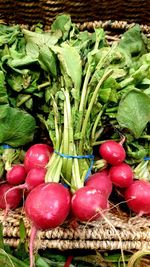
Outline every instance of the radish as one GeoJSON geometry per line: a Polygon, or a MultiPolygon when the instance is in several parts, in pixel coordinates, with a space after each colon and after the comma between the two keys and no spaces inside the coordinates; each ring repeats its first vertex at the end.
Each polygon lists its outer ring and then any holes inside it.
{"type": "Polygon", "coordinates": [[[7,171],[6,175],[6,179],[9,184],[16,185],[24,183],[26,175],[26,171],[24,166],[20,164],[18,164],[14,165],[9,171],[7,171]]]}
{"type": "Polygon", "coordinates": [[[144,214],[146,214],[150,213],[150,183],[146,181],[140,180],[136,181],[135,181],[126,189],[125,194],[125,199],[129,208],[136,213],[141,216],[144,214]]]}
{"type": "Polygon", "coordinates": [[[131,167],[127,164],[123,162],[124,163],[121,163],[115,166],[113,166],[110,168],[109,175],[110,179],[115,186],[118,187],[123,188],[127,187],[131,185],[133,181],[133,172],[131,167]]]}
{"type": "Polygon", "coordinates": [[[112,165],[116,165],[119,164],[125,160],[126,154],[124,148],[122,146],[122,142],[118,143],[112,140],[108,140],[110,141],[105,141],[104,143],[100,145],[99,150],[99,152],[102,158],[112,165]]]}
{"type": "Polygon", "coordinates": [[[32,146],[27,150],[27,151],[25,155],[24,164],[25,168],[27,172],[31,169],[35,167],[45,167],[49,161],[50,158],[53,151],[53,148],[50,146],[46,144],[36,144],[32,146]]]}
{"type": "Polygon", "coordinates": [[[44,183],[38,186],[31,191],[27,197],[26,201],[25,202],[25,212],[27,216],[32,223],[32,227],[30,239],[30,267],[34,267],[33,260],[33,243],[38,229],[45,230],[54,228],[62,224],[68,216],[70,208],[70,202],[71,196],[69,191],[61,184],[52,182],[50,183],[44,183]]]}
{"type": "Polygon", "coordinates": [[[10,190],[19,189],[27,189],[25,190],[30,191],[34,188],[40,184],[44,183],[46,171],[47,171],[46,168],[38,167],[36,167],[32,169],[31,168],[27,175],[25,181],[25,183],[14,187],[10,190]]]}
{"type": "Polygon", "coordinates": [[[44,183],[46,171],[47,171],[46,168],[38,167],[31,169],[28,173],[25,181],[26,189],[29,191],[33,190],[32,189],[40,184],[44,183]]]}
{"type": "Polygon", "coordinates": [[[5,209],[5,217],[7,214],[9,209],[13,209],[17,208],[20,204],[22,199],[22,195],[20,191],[21,190],[15,189],[9,192],[9,190],[13,188],[13,186],[7,183],[0,185],[0,209],[5,209]]]}
{"type": "Polygon", "coordinates": [[[112,191],[112,183],[108,175],[108,171],[107,170],[103,170],[101,171],[96,173],[90,176],[86,183],[84,184],[87,186],[88,186],[98,189],[102,192],[102,194],[106,195],[107,199],[109,197],[112,191]]]}
{"type": "Polygon", "coordinates": [[[93,187],[86,186],[77,190],[74,194],[71,201],[71,205],[72,211],[74,215],[78,220],[85,221],[92,221],[98,219],[100,216],[101,218],[101,213],[108,208],[108,202],[105,194],[101,194],[103,193],[98,189],[93,188],[93,187]]]}

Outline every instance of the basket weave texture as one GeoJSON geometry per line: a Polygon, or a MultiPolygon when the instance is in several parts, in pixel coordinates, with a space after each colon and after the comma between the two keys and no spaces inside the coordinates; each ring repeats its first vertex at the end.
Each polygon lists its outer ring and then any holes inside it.
{"type": "Polygon", "coordinates": [[[126,1],[122,0],[84,0],[80,1],[72,0],[73,1],[65,0],[9,0],[0,0],[0,18],[9,21],[19,23],[32,24],[36,23],[40,21],[47,25],[53,20],[58,13],[69,13],[71,16],[73,21],[77,23],[79,22],[82,23],[89,21],[97,21],[101,20],[104,21],[109,20],[126,21],[130,23],[135,22],[141,24],[150,25],[150,5],[148,0],[130,0],[126,1]]]}
{"type": "MultiPolygon", "coordinates": [[[[116,231],[111,227],[108,224],[104,219],[86,224],[82,223],[79,223],[78,227],[74,228],[66,222],[65,224],[52,230],[44,231],[40,231],[39,230],[35,245],[36,249],[52,248],[56,248],[61,250],[76,249],[93,249],[108,250],[121,249],[121,245],[124,250],[131,250],[150,249],[150,222],[149,218],[144,217],[140,218],[136,217],[129,218],[126,213],[121,212],[116,209],[106,215],[110,222],[116,229],[116,231]],[[120,243],[118,236],[119,235],[122,242],[120,243]]],[[[27,237],[28,239],[30,235],[30,224],[28,220],[24,215],[23,209],[18,209],[15,211],[10,211],[8,216],[4,224],[3,231],[4,241],[8,244],[15,247],[19,244],[19,224],[21,219],[23,219],[25,225],[27,237]]],[[[0,221],[3,221],[4,212],[0,211],[0,221]]]]}

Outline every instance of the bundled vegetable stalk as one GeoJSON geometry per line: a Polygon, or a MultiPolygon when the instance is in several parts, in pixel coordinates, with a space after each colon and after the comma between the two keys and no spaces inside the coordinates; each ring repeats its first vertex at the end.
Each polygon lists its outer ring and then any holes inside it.
{"type": "MultiPolygon", "coordinates": [[[[95,29],[95,33],[81,32],[73,25],[71,25],[70,18],[65,16],[61,16],[56,19],[51,28],[51,32],[61,30],[63,35],[62,39],[54,45],[49,44],[47,49],[51,55],[51,60],[49,59],[50,76],[51,84],[46,90],[46,107],[51,109],[50,110],[47,120],[41,115],[38,116],[45,124],[48,130],[54,146],[54,153],[47,166],[48,169],[45,180],[46,182],[51,181],[59,182],[61,179],[72,188],[72,191],[82,187],[92,168],[93,162],[93,146],[100,144],[104,137],[119,139],[124,134],[127,138],[126,144],[132,164],[146,156],[147,152],[140,144],[136,145],[136,139],[141,137],[148,121],[147,112],[150,107],[150,101],[147,89],[143,91],[142,86],[149,86],[149,55],[146,49],[146,40],[142,39],[139,26],[137,26],[126,33],[122,39],[110,46],[106,43],[104,31],[101,29],[95,29]],[[138,153],[134,153],[132,146],[133,140],[138,153]],[[134,38],[134,44],[126,44],[134,38]],[[135,122],[135,109],[137,113],[135,122]],[[142,114],[142,123],[138,123],[141,119],[142,114]],[[140,58],[140,63],[137,62],[140,58]],[[109,132],[110,128],[113,131],[109,132]],[[67,31],[65,27],[67,24],[67,31]],[[140,109],[141,115],[139,114],[140,109]]],[[[105,167],[106,161],[99,161],[95,166],[98,168],[105,167]]],[[[141,144],[145,144],[148,136],[141,139],[141,144]]],[[[24,31],[27,36],[32,34],[24,31]]]]}
{"type": "MultiPolygon", "coordinates": [[[[48,126],[49,131],[54,144],[54,154],[48,165],[48,171],[46,175],[46,181],[52,181],[59,182],[61,175],[65,182],[72,186],[70,187],[76,190],[84,185],[84,182],[94,156],[92,155],[93,151],[93,144],[98,137],[97,130],[97,125],[100,124],[101,115],[103,111],[103,107],[98,101],[98,94],[101,87],[105,80],[112,74],[113,70],[109,69],[104,70],[102,64],[101,75],[100,79],[97,84],[95,91],[92,92],[92,88],[88,84],[89,80],[96,74],[90,64],[97,64],[93,61],[93,63],[89,61],[92,60],[92,54],[87,55],[89,59],[86,65],[87,71],[83,80],[83,85],[81,80],[82,76],[82,64],[80,55],[75,48],[70,46],[67,44],[63,44],[62,47],[57,47],[53,48],[57,54],[60,61],[60,70],[62,75],[60,78],[59,91],[55,92],[55,96],[52,88],[50,95],[51,99],[50,103],[53,109],[53,116],[50,114],[47,124],[51,119],[50,126],[53,124],[55,132],[55,137],[49,125],[48,126]],[[95,112],[96,119],[92,116],[94,104],[98,108],[100,109],[95,112]],[[69,62],[67,59],[69,54],[69,62]]],[[[98,46],[104,32],[101,30],[97,32],[97,44],[98,46]]],[[[94,48],[93,53],[96,53],[96,48],[94,48]]]]}

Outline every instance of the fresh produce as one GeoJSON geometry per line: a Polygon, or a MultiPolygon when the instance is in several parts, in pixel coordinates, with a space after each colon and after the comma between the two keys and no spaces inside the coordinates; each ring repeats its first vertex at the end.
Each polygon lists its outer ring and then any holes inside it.
{"type": "Polygon", "coordinates": [[[20,190],[17,189],[9,191],[13,188],[13,186],[8,184],[9,183],[5,183],[1,185],[0,186],[0,209],[4,209],[7,211],[4,213],[8,214],[7,213],[9,209],[13,209],[17,208],[21,204],[22,196],[20,190]]]}
{"type": "Polygon", "coordinates": [[[68,190],[62,185],[58,183],[45,183],[38,186],[31,191],[27,197],[25,204],[25,211],[27,216],[30,220],[32,223],[32,230],[30,240],[30,266],[33,267],[33,244],[36,234],[37,230],[40,229],[45,230],[54,228],[62,224],[67,217],[69,213],[70,209],[70,194],[68,190]]]}
{"type": "Polygon", "coordinates": [[[150,197],[149,199],[150,193],[150,184],[149,182],[140,180],[141,181],[135,181],[126,189],[125,194],[125,200],[127,201],[127,205],[128,205],[130,209],[136,213],[141,216],[144,214],[150,214],[150,197]]]}
{"type": "Polygon", "coordinates": [[[109,199],[109,197],[112,191],[112,183],[108,174],[108,171],[106,170],[102,170],[102,171],[95,173],[89,177],[85,184],[87,186],[93,187],[100,190],[103,194],[107,194],[106,195],[109,199]]]}
{"type": "MultiPolygon", "coordinates": [[[[117,193],[118,188],[125,188],[125,200],[133,212],[140,214],[149,214],[146,198],[149,182],[135,181],[135,179],[142,179],[149,180],[149,162],[145,158],[149,159],[150,153],[149,137],[150,121],[150,57],[149,38],[142,33],[140,27],[136,25],[123,34],[121,38],[110,44],[102,28],[95,28],[92,32],[82,31],[73,23],[69,15],[61,15],[56,18],[48,32],[44,32],[42,25],[35,26],[33,31],[24,29],[18,25],[14,26],[0,25],[0,123],[1,127],[0,136],[0,173],[2,182],[6,180],[6,176],[14,165],[22,164],[27,174],[25,182],[14,175],[19,188],[31,190],[25,202],[25,211],[33,226],[30,247],[30,266],[33,266],[32,252],[33,248],[33,240],[38,229],[44,230],[56,227],[65,221],[69,212],[71,203],[71,209],[77,220],[90,221],[101,217],[109,223],[104,212],[109,209],[108,201],[113,188],[117,193]],[[142,183],[142,187],[145,191],[139,202],[136,195],[141,194],[135,189],[138,183],[142,183]],[[140,209],[136,208],[136,200],[138,208],[142,202],[145,208],[140,209]]],[[[4,195],[4,199],[18,189],[10,185],[6,185],[11,189],[4,195]]]]}
{"type": "Polygon", "coordinates": [[[34,145],[30,147],[27,151],[25,155],[24,164],[24,166],[27,172],[33,168],[38,167],[46,167],[47,164],[49,160],[53,150],[52,147],[49,146],[45,144],[34,144],[34,145]]]}
{"type": "Polygon", "coordinates": [[[131,167],[127,164],[123,162],[124,163],[121,163],[115,166],[113,166],[110,168],[109,175],[110,179],[115,186],[117,187],[124,188],[128,187],[132,184],[133,180],[133,171],[131,167]]]}
{"type": "Polygon", "coordinates": [[[44,183],[45,180],[46,168],[39,167],[35,167],[31,169],[30,169],[26,177],[25,183],[24,185],[26,190],[31,191],[32,189],[40,184],[44,183]]]}
{"type": "Polygon", "coordinates": [[[108,204],[107,198],[105,194],[100,190],[93,187],[87,186],[86,186],[77,190],[74,194],[71,201],[71,205],[72,211],[74,215],[78,220],[85,221],[90,221],[98,219],[100,216],[101,218],[101,213],[105,212],[109,205],[108,204]]]}
{"type": "Polygon", "coordinates": [[[26,174],[25,183],[15,186],[9,190],[12,191],[18,189],[23,190],[23,189],[27,191],[30,191],[37,186],[43,183],[44,183],[45,180],[46,168],[39,167],[35,167],[31,169],[30,169],[27,175],[26,174]]]}
{"type": "Polygon", "coordinates": [[[103,159],[104,159],[109,163],[113,165],[115,165],[119,164],[125,160],[126,154],[124,148],[121,146],[123,145],[112,140],[108,140],[110,141],[105,141],[101,146],[100,145],[99,152],[103,159]]]}
{"type": "Polygon", "coordinates": [[[11,169],[7,171],[6,176],[6,180],[9,184],[16,185],[24,183],[26,176],[27,173],[26,172],[24,165],[19,164],[15,164],[17,165],[14,165],[11,169]]]}

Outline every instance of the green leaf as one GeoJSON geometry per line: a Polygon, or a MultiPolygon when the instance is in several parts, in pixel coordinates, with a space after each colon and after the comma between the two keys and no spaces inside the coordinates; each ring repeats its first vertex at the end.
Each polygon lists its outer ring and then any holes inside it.
{"type": "Polygon", "coordinates": [[[31,115],[24,111],[20,110],[16,108],[9,107],[8,105],[7,105],[0,106],[0,123],[1,127],[0,136],[0,143],[5,143],[11,145],[12,147],[16,147],[24,145],[29,142],[33,141],[34,132],[36,124],[35,125],[35,120],[31,115]]]}
{"type": "Polygon", "coordinates": [[[0,249],[4,249],[3,235],[3,226],[1,222],[0,224],[0,249]]]}
{"type": "Polygon", "coordinates": [[[74,84],[74,87],[78,90],[79,90],[81,85],[82,69],[81,59],[79,54],[74,47],[69,46],[69,45],[64,43],[61,48],[57,46],[53,47],[54,52],[56,52],[63,68],[63,69],[68,75],[72,80],[74,84]]]}
{"type": "Polygon", "coordinates": [[[68,36],[71,26],[71,19],[69,15],[68,15],[62,14],[64,15],[58,15],[53,23],[51,27],[52,31],[61,31],[63,36],[63,40],[65,40],[68,36]]]}
{"type": "Polygon", "coordinates": [[[139,138],[145,128],[147,124],[150,120],[150,97],[144,93],[139,90],[134,89],[129,92],[122,100],[119,105],[117,117],[118,123],[119,123],[121,127],[127,128],[129,130],[134,134],[135,138],[139,138]]]}
{"type": "Polygon", "coordinates": [[[38,45],[39,48],[44,45],[47,45],[49,48],[52,44],[53,45],[57,44],[58,40],[60,39],[62,35],[60,31],[58,31],[53,34],[49,32],[45,32],[41,33],[34,32],[27,30],[24,29],[22,30],[24,35],[27,42],[28,43],[29,41],[31,46],[31,41],[35,47],[35,44],[38,45]]]}
{"type": "Polygon", "coordinates": [[[119,47],[123,48],[125,50],[132,56],[136,56],[140,54],[144,54],[146,52],[144,40],[143,40],[140,27],[139,25],[136,25],[124,33],[119,43],[119,47]]]}
{"type": "Polygon", "coordinates": [[[0,104],[7,104],[8,102],[8,98],[7,91],[5,85],[5,77],[3,72],[1,70],[0,72],[0,104]]]}
{"type": "Polygon", "coordinates": [[[38,59],[39,63],[44,70],[51,73],[53,76],[57,76],[57,69],[56,60],[56,56],[55,56],[53,51],[45,45],[44,45],[40,47],[39,53],[39,57],[38,59]]]}
{"type": "Polygon", "coordinates": [[[0,46],[2,46],[4,44],[8,43],[9,45],[16,41],[16,38],[20,33],[19,25],[8,26],[6,25],[0,24],[0,46]]]}
{"type": "Polygon", "coordinates": [[[26,237],[26,230],[23,219],[20,219],[19,227],[20,239],[21,242],[24,242],[26,237]]]}

